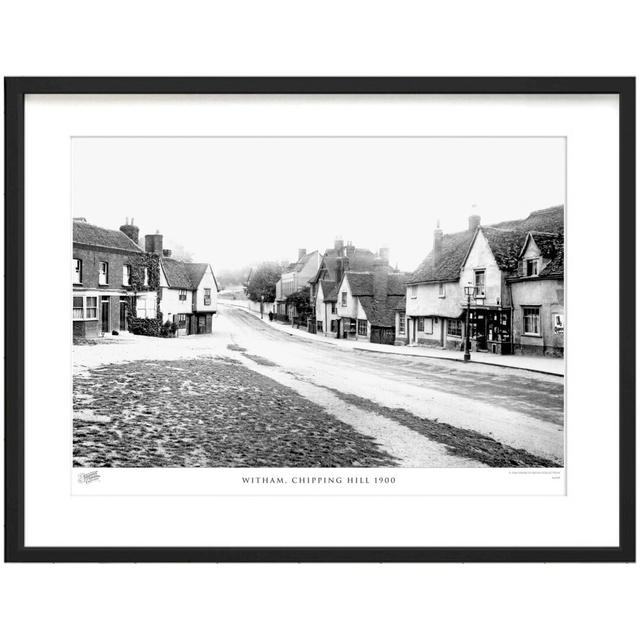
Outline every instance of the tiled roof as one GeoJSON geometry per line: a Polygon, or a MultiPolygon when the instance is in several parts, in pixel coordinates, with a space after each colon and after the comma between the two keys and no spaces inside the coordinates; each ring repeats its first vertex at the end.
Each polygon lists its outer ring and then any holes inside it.
{"type": "Polygon", "coordinates": [[[541,277],[555,277],[564,275],[564,234],[560,233],[550,233],[533,231],[531,234],[542,256],[550,261],[540,273],[541,277]]]}
{"type": "Polygon", "coordinates": [[[350,271],[345,274],[350,288],[352,296],[373,296],[373,273],[359,273],[350,271]]]}
{"type": "Polygon", "coordinates": [[[504,271],[511,272],[517,269],[519,255],[526,236],[526,232],[515,230],[509,230],[500,228],[486,227],[481,227],[481,230],[489,245],[499,268],[504,271]]]}
{"type": "Polygon", "coordinates": [[[404,309],[406,305],[405,294],[408,274],[402,273],[389,273],[387,280],[387,290],[386,295],[376,296],[374,290],[372,273],[365,274],[348,272],[346,276],[349,281],[352,295],[357,296],[365,312],[370,323],[375,326],[395,327],[395,314],[397,309],[404,309]]]}
{"type": "Polygon", "coordinates": [[[169,288],[196,290],[208,266],[206,263],[188,263],[170,258],[162,257],[161,262],[169,288]]]}
{"type": "Polygon", "coordinates": [[[547,265],[541,272],[540,275],[542,277],[564,277],[564,249],[563,249],[557,253],[557,254],[547,265]]]}
{"type": "Polygon", "coordinates": [[[510,273],[517,271],[518,259],[529,232],[533,234],[537,245],[540,240],[539,249],[546,258],[559,252],[564,252],[564,207],[555,207],[531,213],[525,220],[501,223],[492,227],[481,227],[483,233],[488,242],[500,269],[510,273]]]}
{"type": "Polygon", "coordinates": [[[102,228],[82,221],[73,220],[73,242],[92,246],[124,250],[141,253],[142,249],[137,245],[125,234],[121,231],[102,228]]]}
{"type": "Polygon", "coordinates": [[[456,280],[459,276],[461,266],[474,235],[473,230],[443,235],[440,258],[435,265],[432,251],[412,274],[409,280],[410,283],[456,280]]]}
{"type": "MultiPolygon", "coordinates": [[[[346,251],[348,260],[347,269],[353,271],[358,271],[362,272],[371,270],[376,257],[374,253],[369,250],[350,246],[346,246],[346,251]]],[[[338,268],[339,254],[333,247],[326,250],[317,273],[309,282],[317,282],[323,270],[326,270],[328,277],[333,280],[337,280],[338,276],[338,268]]]]}
{"type": "MultiPolygon", "coordinates": [[[[518,255],[529,231],[557,234],[564,234],[564,207],[563,205],[532,212],[526,219],[508,221],[480,227],[488,241],[499,265],[504,270],[511,271],[516,268],[518,255]]],[[[475,234],[472,229],[443,236],[440,258],[434,265],[432,251],[409,278],[409,283],[431,282],[457,280],[464,260],[475,234]]]]}
{"type": "Polygon", "coordinates": [[[320,283],[322,288],[323,294],[323,299],[325,303],[330,302],[337,302],[338,291],[339,287],[339,283],[331,280],[321,280],[320,283]]]}
{"type": "Polygon", "coordinates": [[[293,271],[300,272],[306,265],[318,252],[317,250],[310,253],[307,253],[303,256],[296,262],[291,264],[287,267],[286,271],[293,271]]]}
{"type": "Polygon", "coordinates": [[[563,250],[564,246],[564,237],[562,233],[553,233],[533,231],[531,235],[540,251],[542,256],[546,258],[551,259],[555,257],[559,250],[563,250]]]}

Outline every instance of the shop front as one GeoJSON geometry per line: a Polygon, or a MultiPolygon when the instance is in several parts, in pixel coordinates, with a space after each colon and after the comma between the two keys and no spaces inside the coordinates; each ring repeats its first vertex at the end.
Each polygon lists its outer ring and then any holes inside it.
{"type": "Polygon", "coordinates": [[[508,355],[513,352],[512,341],[511,318],[512,312],[510,308],[494,307],[477,307],[470,308],[469,317],[469,332],[472,350],[489,352],[504,355],[508,355]]]}

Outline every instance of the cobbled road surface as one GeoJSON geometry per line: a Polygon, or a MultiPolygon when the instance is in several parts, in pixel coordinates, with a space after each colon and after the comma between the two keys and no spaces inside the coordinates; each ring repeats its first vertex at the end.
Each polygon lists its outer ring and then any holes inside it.
{"type": "Polygon", "coordinates": [[[477,467],[562,467],[564,434],[563,421],[563,379],[543,374],[400,355],[346,350],[300,335],[288,335],[242,310],[222,306],[214,321],[214,334],[173,339],[122,336],[92,344],[74,346],[74,465],[81,467],[477,467]]]}

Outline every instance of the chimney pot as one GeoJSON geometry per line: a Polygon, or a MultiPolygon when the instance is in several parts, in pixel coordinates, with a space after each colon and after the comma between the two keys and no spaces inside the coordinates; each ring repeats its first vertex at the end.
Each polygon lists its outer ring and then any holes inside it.
{"type": "Polygon", "coordinates": [[[139,238],[139,228],[133,224],[133,219],[131,220],[131,224],[129,224],[129,220],[127,216],[126,220],[126,224],[120,227],[120,231],[126,235],[136,244],[138,244],[139,238]]]}

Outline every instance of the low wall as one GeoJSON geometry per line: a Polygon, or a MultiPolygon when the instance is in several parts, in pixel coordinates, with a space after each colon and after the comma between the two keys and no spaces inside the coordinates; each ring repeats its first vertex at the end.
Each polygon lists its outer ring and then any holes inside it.
{"type": "MultiPolygon", "coordinates": [[[[234,300],[222,298],[218,298],[218,304],[234,306],[246,309],[260,314],[261,303],[248,300],[234,300]]],[[[266,316],[270,312],[275,313],[275,303],[265,302],[263,304],[263,312],[266,316]]]]}

